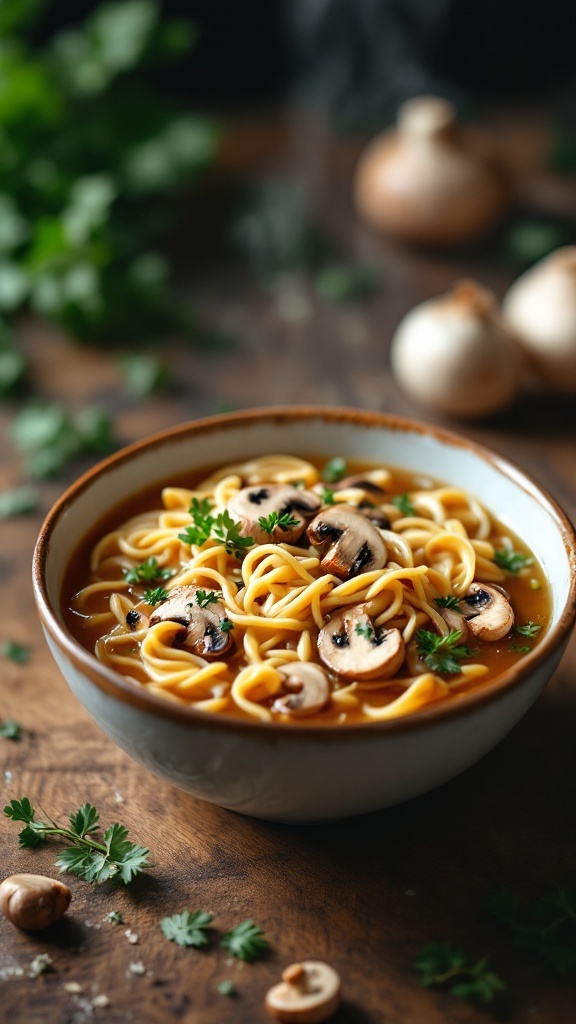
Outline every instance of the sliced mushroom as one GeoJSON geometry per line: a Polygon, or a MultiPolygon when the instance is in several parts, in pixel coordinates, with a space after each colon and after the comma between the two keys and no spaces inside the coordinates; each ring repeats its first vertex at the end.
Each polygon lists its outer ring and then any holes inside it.
{"type": "Polygon", "coordinates": [[[325,509],[313,519],[307,530],[307,537],[320,551],[322,568],[344,581],[361,573],[381,568],[385,565],[387,557],[387,548],[382,536],[361,512],[348,504],[338,504],[325,509]]]}
{"type": "Polygon", "coordinates": [[[441,607],[438,611],[448,626],[450,630],[457,630],[461,632],[461,643],[465,644],[469,637],[469,627],[464,614],[455,608],[441,607]]]}
{"type": "Polygon", "coordinates": [[[460,601],[460,607],[470,630],[479,640],[494,641],[503,638],[511,629],[514,623],[514,611],[505,593],[498,587],[482,583],[472,583],[467,593],[460,601]]]}
{"type": "Polygon", "coordinates": [[[390,530],[391,526],[390,520],[387,514],[379,507],[366,502],[362,502],[359,507],[359,511],[378,529],[386,530],[390,530]]]}
{"type": "Polygon", "coordinates": [[[230,514],[241,523],[241,535],[252,537],[256,543],[284,542],[289,544],[298,541],[304,532],[307,521],[321,508],[321,499],[309,490],[300,490],[292,486],[264,484],[244,488],[237,492],[230,500],[227,507],[230,514]],[[296,520],[295,524],[287,527],[277,525],[270,534],[259,523],[259,518],[268,518],[273,512],[280,516],[287,513],[291,519],[296,520]]]}
{"type": "Polygon", "coordinates": [[[393,676],[402,665],[405,655],[405,644],[401,633],[397,628],[389,629],[375,626],[364,605],[356,605],[336,612],[320,631],[318,639],[318,651],[323,662],[333,671],[345,679],[362,681],[377,678],[387,679],[393,676]]]}
{"type": "Polygon", "coordinates": [[[384,495],[385,491],[377,484],[366,477],[367,476],[360,473],[354,475],[348,476],[331,484],[330,486],[332,490],[337,491],[353,488],[361,489],[370,492],[375,495],[384,495]]]}
{"type": "Polygon", "coordinates": [[[327,676],[322,668],[315,664],[296,661],[278,669],[283,681],[285,688],[291,691],[288,695],[277,698],[272,705],[272,710],[295,716],[305,716],[313,714],[325,707],[330,698],[330,688],[327,676]]]}
{"type": "Polygon", "coordinates": [[[277,1020],[291,1024],[321,1024],[335,1013],[340,1003],[341,986],[339,974],[329,965],[322,961],[306,960],[289,966],[282,972],[282,982],[269,989],[265,999],[265,1006],[270,1016],[277,1020]]]}
{"type": "Polygon", "coordinates": [[[225,605],[220,599],[203,607],[198,604],[197,595],[200,588],[193,585],[175,587],[170,593],[169,598],[157,607],[150,619],[150,626],[162,621],[171,621],[179,624],[184,628],[175,636],[175,642],[192,653],[208,660],[225,657],[231,653],[234,647],[234,642],[230,632],[222,628],[222,623],[227,620],[225,605]]]}
{"type": "Polygon", "coordinates": [[[131,632],[146,627],[149,623],[148,618],[142,613],[135,608],[131,608],[126,615],[126,625],[131,632]]]}

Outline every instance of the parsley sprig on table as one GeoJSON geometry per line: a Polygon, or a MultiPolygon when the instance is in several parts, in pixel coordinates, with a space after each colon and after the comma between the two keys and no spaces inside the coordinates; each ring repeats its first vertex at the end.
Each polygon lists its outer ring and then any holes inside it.
{"type": "Polygon", "coordinates": [[[156,580],[163,580],[168,579],[174,574],[172,569],[160,567],[156,558],[152,556],[142,563],[130,569],[124,571],[124,575],[125,581],[129,583],[152,582],[156,580]]]}
{"type": "Polygon", "coordinates": [[[441,674],[459,674],[461,670],[460,660],[473,656],[476,652],[467,646],[457,644],[462,636],[462,630],[452,630],[447,634],[441,636],[437,634],[423,629],[418,629],[416,635],[418,653],[431,671],[441,674]]]}
{"type": "Polygon", "coordinates": [[[101,840],[96,840],[93,835],[100,830],[99,813],[93,805],[85,803],[75,812],[70,815],[69,826],[62,826],[51,820],[47,822],[36,820],[36,812],[29,799],[25,797],[13,800],[4,809],[4,814],[12,820],[25,823],[19,834],[19,842],[22,847],[32,849],[41,845],[49,837],[59,837],[73,844],[60,852],[55,864],[62,870],[76,875],[91,883],[100,882],[116,878],[127,884],[144,868],[148,861],[149,849],[127,840],[128,831],[126,827],[116,822],[109,826],[102,835],[101,840]]]}
{"type": "Polygon", "coordinates": [[[266,517],[262,516],[258,518],[258,522],[263,531],[272,536],[276,528],[286,531],[292,527],[299,525],[300,520],[291,516],[289,511],[281,513],[274,511],[266,517]]]}
{"type": "Polygon", "coordinates": [[[6,720],[0,724],[0,737],[16,741],[21,739],[21,726],[14,720],[6,720]]]}
{"type": "Polygon", "coordinates": [[[264,954],[269,948],[269,944],[263,934],[262,929],[251,920],[247,919],[225,934],[221,940],[221,945],[234,956],[246,962],[252,962],[264,954]]]}
{"type": "Polygon", "coordinates": [[[559,886],[542,897],[522,906],[516,894],[505,888],[496,893],[489,902],[488,910],[510,930],[514,945],[524,948],[541,968],[558,975],[576,975],[576,888],[559,886]]]}
{"type": "Polygon", "coordinates": [[[187,947],[202,948],[209,944],[208,930],[213,919],[212,914],[204,911],[191,912],[186,910],[181,913],[177,913],[169,917],[165,917],[161,922],[161,930],[168,940],[175,942],[178,946],[187,947]]]}
{"type": "Polygon", "coordinates": [[[178,534],[178,538],[185,543],[200,546],[211,538],[224,545],[227,554],[234,554],[239,560],[243,557],[246,548],[254,544],[253,538],[240,536],[241,524],[233,519],[227,509],[215,517],[211,513],[211,505],[207,498],[200,500],[193,498],[189,510],[193,523],[185,527],[184,531],[178,534]]]}
{"type": "Polygon", "coordinates": [[[484,957],[476,962],[470,960],[464,952],[448,943],[436,942],[427,945],[412,962],[420,977],[421,986],[445,989],[455,996],[470,1002],[485,1005],[492,1003],[497,996],[506,990],[506,986],[500,977],[488,968],[488,958],[484,957]]]}

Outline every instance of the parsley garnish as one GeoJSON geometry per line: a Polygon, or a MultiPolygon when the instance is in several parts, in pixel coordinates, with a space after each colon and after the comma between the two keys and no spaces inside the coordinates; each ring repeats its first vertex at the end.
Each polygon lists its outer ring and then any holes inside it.
{"type": "Polygon", "coordinates": [[[345,459],[341,457],[334,457],[326,462],[321,471],[321,479],[328,483],[335,483],[345,478],[348,474],[348,466],[345,459]]]}
{"type": "Polygon", "coordinates": [[[460,600],[454,595],[447,595],[449,596],[435,598],[434,603],[441,608],[446,608],[458,611],[460,611],[460,600]]]}
{"type": "Polygon", "coordinates": [[[543,897],[532,902],[525,907],[521,907],[518,899],[509,889],[503,889],[496,893],[489,902],[488,908],[496,918],[510,929],[514,944],[527,950],[535,959],[538,965],[558,975],[576,974],[576,888],[558,887],[543,897]]]}
{"type": "Polygon", "coordinates": [[[17,741],[21,738],[21,727],[15,720],[5,720],[0,726],[0,737],[17,741]]]}
{"type": "Polygon", "coordinates": [[[407,493],[404,493],[400,495],[396,495],[392,497],[392,503],[401,513],[403,517],[414,517],[416,514],[416,510],[411,502],[407,493]]]}
{"type": "Polygon", "coordinates": [[[233,997],[237,995],[237,990],[233,982],[229,980],[224,980],[217,985],[217,991],[222,995],[230,997],[233,997]]]}
{"type": "Polygon", "coordinates": [[[516,576],[523,567],[533,564],[533,558],[521,552],[511,551],[506,548],[496,549],[494,555],[494,562],[502,569],[516,576]]]}
{"type": "Polygon", "coordinates": [[[199,588],[196,593],[196,603],[201,608],[205,608],[214,603],[217,603],[222,596],[221,592],[209,591],[205,591],[199,588]]]}
{"type": "Polygon", "coordinates": [[[254,544],[254,539],[250,536],[244,537],[240,535],[241,524],[232,519],[227,509],[216,518],[213,528],[213,534],[216,539],[225,545],[226,554],[234,554],[236,558],[241,559],[245,553],[244,549],[254,544]]]}
{"type": "Polygon", "coordinates": [[[360,623],[355,626],[355,633],[359,635],[364,636],[367,640],[371,640],[373,638],[374,632],[370,624],[366,623],[360,623]]]}
{"type": "Polygon", "coordinates": [[[150,605],[154,606],[167,600],[170,596],[168,591],[160,586],[155,588],[145,590],[143,597],[145,602],[150,605]]]}
{"type": "Polygon", "coordinates": [[[498,994],[506,990],[506,986],[499,976],[488,969],[488,958],[484,957],[475,963],[468,958],[464,952],[447,943],[435,942],[427,945],[413,961],[413,965],[420,976],[420,984],[425,987],[432,987],[446,989],[453,995],[461,999],[484,1005],[491,1003],[498,994]]]}
{"type": "Polygon", "coordinates": [[[108,827],[102,836],[102,841],[96,841],[92,835],[99,830],[99,814],[93,805],[85,803],[74,813],[70,815],[70,827],[61,826],[52,820],[49,824],[35,819],[35,810],[26,796],[20,800],[14,799],[4,809],[5,815],[15,821],[24,822],[25,827],[19,833],[19,845],[26,848],[37,848],[50,836],[58,836],[74,844],[62,851],[56,860],[56,865],[62,870],[76,875],[91,883],[105,881],[111,878],[120,878],[126,885],[147,864],[149,850],[127,840],[128,831],[125,826],[115,823],[108,827]]]}
{"type": "Polygon", "coordinates": [[[209,539],[214,522],[214,518],[210,513],[212,506],[208,499],[201,499],[193,498],[188,511],[193,521],[193,525],[186,526],[184,533],[179,533],[178,538],[189,544],[201,545],[209,539]]]}
{"type": "Polygon", "coordinates": [[[322,504],[330,506],[335,504],[335,495],[334,491],[330,488],[322,487],[321,496],[322,504]]]}
{"type": "Polygon", "coordinates": [[[285,531],[289,530],[292,527],[299,525],[300,520],[291,516],[289,511],[282,513],[274,511],[267,517],[262,516],[258,518],[258,523],[265,532],[272,535],[277,527],[285,531]]]}
{"type": "Polygon", "coordinates": [[[156,558],[152,556],[138,566],[128,570],[124,570],[124,577],[126,581],[130,583],[150,582],[160,579],[169,579],[174,574],[172,570],[164,568],[160,568],[156,558]]]}
{"type": "Polygon", "coordinates": [[[530,619],[525,625],[514,625],[514,631],[524,636],[532,638],[542,629],[541,625],[536,624],[530,619]]]}
{"type": "Polygon", "coordinates": [[[269,948],[269,944],[263,935],[261,928],[248,918],[222,937],[220,944],[234,956],[246,962],[252,962],[264,954],[269,948]]]}
{"type": "Polygon", "coordinates": [[[418,652],[431,671],[442,674],[459,674],[461,670],[460,660],[474,655],[475,651],[464,645],[458,646],[458,642],[462,635],[462,630],[452,630],[447,634],[442,636],[420,628],[416,634],[418,652]]]}
{"type": "Polygon", "coordinates": [[[30,656],[30,652],[29,648],[14,641],[8,640],[1,643],[0,646],[0,653],[11,660],[19,664],[24,664],[28,662],[30,656]]]}
{"type": "Polygon", "coordinates": [[[221,631],[227,633],[234,629],[234,624],[229,618],[225,617],[224,619],[221,619],[219,624],[221,631]]]}
{"type": "Polygon", "coordinates": [[[207,931],[213,919],[212,914],[204,911],[199,911],[192,913],[188,911],[184,911],[165,918],[161,920],[161,929],[166,938],[180,946],[187,947],[201,948],[209,944],[209,938],[207,931]]]}
{"type": "Polygon", "coordinates": [[[530,653],[531,649],[530,645],[520,645],[522,646],[514,645],[510,645],[509,650],[511,652],[517,653],[524,654],[530,653]]]}
{"type": "Polygon", "coordinates": [[[245,553],[244,549],[254,544],[253,537],[244,537],[240,535],[241,524],[235,521],[226,510],[215,517],[210,514],[211,505],[207,499],[198,500],[194,497],[188,511],[193,520],[193,525],[188,525],[183,533],[178,533],[178,538],[189,544],[203,545],[210,537],[224,544],[227,554],[233,554],[240,559],[245,553]]]}

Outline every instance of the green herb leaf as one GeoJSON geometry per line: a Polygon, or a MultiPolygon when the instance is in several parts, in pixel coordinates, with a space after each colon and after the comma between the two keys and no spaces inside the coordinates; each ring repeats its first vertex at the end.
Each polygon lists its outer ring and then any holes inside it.
{"type": "Polygon", "coordinates": [[[427,945],[412,962],[420,977],[421,986],[445,989],[458,998],[478,1004],[485,1005],[492,1003],[497,996],[506,990],[506,986],[499,976],[488,970],[488,958],[485,957],[476,962],[469,960],[465,953],[447,943],[434,942],[427,945]]]}
{"type": "Polygon", "coordinates": [[[151,556],[144,562],[131,569],[123,571],[125,580],[130,583],[151,582],[160,579],[170,579],[174,574],[173,570],[166,568],[160,568],[155,557],[151,556]]]}
{"type": "Polygon", "coordinates": [[[460,611],[460,600],[454,595],[447,595],[449,596],[439,597],[434,599],[434,602],[438,607],[451,609],[456,611],[460,611]]]}
{"type": "Polygon", "coordinates": [[[167,363],[155,356],[148,354],[130,354],[119,357],[119,365],[122,373],[124,388],[129,396],[136,399],[141,399],[150,395],[166,389],[170,383],[171,373],[167,363]]]}
{"type": "Polygon", "coordinates": [[[505,548],[495,550],[494,561],[499,567],[509,573],[514,575],[518,574],[521,569],[533,563],[533,558],[527,555],[522,552],[512,551],[505,548]]]}
{"type": "Polygon", "coordinates": [[[262,516],[258,518],[258,522],[264,532],[272,536],[276,528],[286,531],[295,526],[299,526],[300,520],[291,516],[289,512],[279,513],[275,511],[266,517],[262,516]]]}
{"type": "Polygon", "coordinates": [[[219,624],[221,631],[227,633],[234,629],[234,624],[229,618],[225,617],[226,618],[221,619],[219,624]]]}
{"type": "Polygon", "coordinates": [[[208,930],[213,918],[210,913],[203,911],[193,912],[185,911],[162,919],[161,924],[161,929],[166,938],[180,946],[187,947],[202,948],[209,944],[208,930]]]}
{"type": "Polygon", "coordinates": [[[254,923],[251,919],[247,919],[222,937],[220,944],[234,956],[246,962],[252,962],[266,953],[269,948],[269,944],[265,938],[260,927],[254,923]]]}
{"type": "Polygon", "coordinates": [[[374,635],[374,631],[369,623],[358,623],[355,628],[355,633],[361,636],[370,641],[374,635]]]}
{"type": "Polygon", "coordinates": [[[416,636],[418,653],[432,672],[443,674],[459,674],[461,670],[460,661],[465,658],[472,657],[476,652],[467,646],[457,644],[462,635],[462,630],[452,630],[447,634],[442,636],[423,629],[417,629],[416,636]]]}
{"type": "Polygon", "coordinates": [[[16,799],[11,800],[9,804],[4,807],[4,814],[9,818],[15,821],[20,821],[30,823],[35,820],[35,811],[30,801],[26,796],[20,800],[16,799]]]}
{"type": "Polygon", "coordinates": [[[0,726],[0,737],[16,741],[21,739],[21,728],[18,722],[11,720],[5,720],[0,726]]]}
{"type": "Polygon", "coordinates": [[[316,276],[314,283],[316,292],[323,298],[338,303],[365,298],[376,290],[379,284],[379,275],[375,268],[364,266],[348,266],[340,264],[325,265],[316,276]]]}
{"type": "Polygon", "coordinates": [[[214,522],[213,529],[213,535],[215,539],[225,545],[226,554],[233,554],[236,558],[240,559],[244,556],[246,548],[251,546],[255,543],[251,536],[243,537],[240,532],[241,528],[241,524],[233,519],[227,510],[217,516],[214,522]]]}
{"type": "Polygon", "coordinates": [[[74,813],[70,815],[70,824],[73,832],[80,837],[98,830],[99,815],[95,807],[89,803],[85,803],[74,813]]]}
{"type": "Polygon", "coordinates": [[[199,588],[196,593],[196,603],[201,608],[205,608],[212,604],[217,603],[222,596],[221,592],[211,591],[205,591],[199,588]]]}
{"type": "Polygon", "coordinates": [[[0,652],[2,655],[19,664],[26,664],[30,657],[30,650],[28,647],[13,641],[8,640],[2,642],[0,645],[0,652]]]}
{"type": "Polygon", "coordinates": [[[396,495],[392,497],[392,504],[401,512],[402,516],[408,518],[416,516],[416,511],[407,493],[404,493],[400,495],[396,495]]]}
{"type": "Polygon", "coordinates": [[[523,948],[541,969],[560,976],[576,975],[576,888],[559,886],[541,898],[537,898],[523,905],[515,894],[505,888],[494,894],[488,905],[489,911],[509,929],[514,945],[523,948]]]}
{"type": "Polygon", "coordinates": [[[229,980],[224,980],[217,985],[217,991],[222,995],[229,997],[235,997],[237,994],[237,990],[233,982],[229,980]]]}
{"type": "Polygon", "coordinates": [[[331,489],[323,486],[321,493],[321,498],[323,505],[327,505],[330,506],[335,504],[335,492],[331,489]]]}
{"type": "Polygon", "coordinates": [[[347,476],[349,471],[347,463],[345,459],[341,457],[336,456],[325,463],[321,471],[321,479],[327,483],[335,483],[341,480],[347,476]]]}
{"type": "Polygon", "coordinates": [[[541,630],[542,626],[534,623],[531,619],[525,625],[514,625],[514,631],[524,636],[532,638],[536,636],[541,630]]]}
{"type": "Polygon", "coordinates": [[[212,506],[208,499],[201,499],[193,498],[189,509],[189,513],[193,521],[193,525],[186,526],[184,532],[178,534],[178,538],[191,545],[194,544],[200,546],[206,542],[210,537],[212,528],[214,523],[214,518],[210,513],[212,506]]]}
{"type": "Polygon", "coordinates": [[[110,911],[107,915],[107,919],[112,923],[118,925],[124,923],[122,914],[118,911],[110,911]]]}
{"type": "Polygon", "coordinates": [[[160,586],[155,588],[145,590],[143,598],[146,603],[152,606],[162,603],[170,597],[169,592],[163,587],[160,586]]]}

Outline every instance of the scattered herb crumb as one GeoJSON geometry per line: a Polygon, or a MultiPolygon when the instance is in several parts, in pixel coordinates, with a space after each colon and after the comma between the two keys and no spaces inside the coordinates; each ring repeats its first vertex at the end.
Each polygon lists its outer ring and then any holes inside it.
{"type": "Polygon", "coordinates": [[[29,976],[33,978],[45,973],[54,971],[53,962],[52,958],[48,954],[45,953],[39,954],[31,961],[29,976]]]}
{"type": "Polygon", "coordinates": [[[12,661],[19,664],[25,664],[28,662],[30,655],[30,649],[26,646],[14,641],[8,640],[0,643],[0,653],[12,661]]]}
{"type": "Polygon", "coordinates": [[[452,630],[447,634],[442,636],[423,629],[417,629],[416,636],[418,653],[432,672],[443,674],[457,674],[461,672],[460,660],[473,656],[476,652],[467,646],[457,644],[462,635],[462,630],[452,630]]]}
{"type": "Polygon", "coordinates": [[[477,1004],[486,1005],[492,1003],[497,996],[506,990],[506,986],[499,976],[488,969],[488,958],[484,957],[477,962],[471,961],[463,951],[443,942],[434,942],[427,945],[414,959],[413,965],[420,976],[420,984],[425,987],[439,988],[447,991],[458,998],[477,1004]]]}
{"type": "Polygon", "coordinates": [[[334,492],[331,488],[323,487],[321,493],[321,499],[323,504],[326,505],[331,506],[335,504],[335,499],[334,492]]]}
{"type": "Polygon", "coordinates": [[[233,982],[229,980],[224,980],[217,985],[217,990],[221,995],[229,997],[235,997],[237,994],[237,990],[233,982]]]}
{"type": "Polygon", "coordinates": [[[169,592],[161,586],[154,588],[145,590],[143,598],[146,603],[152,606],[162,603],[170,597],[169,592]]]}
{"type": "Polygon", "coordinates": [[[272,536],[276,528],[287,531],[291,528],[299,525],[300,520],[291,516],[289,512],[279,513],[274,511],[267,517],[262,516],[258,518],[258,522],[263,531],[272,536]]]}
{"type": "Polygon", "coordinates": [[[515,625],[513,630],[523,636],[531,638],[536,636],[541,630],[542,626],[534,623],[531,619],[525,625],[515,625]]]}
{"type": "Polygon", "coordinates": [[[151,582],[168,579],[173,575],[173,570],[160,567],[156,558],[152,556],[142,563],[130,569],[124,571],[124,578],[126,582],[130,583],[151,582]]]}
{"type": "Polygon", "coordinates": [[[404,493],[400,495],[395,495],[392,499],[392,503],[401,513],[403,517],[413,517],[416,515],[416,511],[407,493],[404,493]]]}
{"type": "Polygon", "coordinates": [[[192,913],[187,910],[162,919],[160,926],[163,933],[167,939],[174,942],[178,945],[184,947],[188,946],[196,948],[202,948],[209,944],[208,930],[213,919],[212,914],[204,911],[199,911],[192,913]]]}
{"type": "Polygon", "coordinates": [[[21,740],[21,727],[15,720],[7,720],[0,725],[0,737],[16,741],[21,740]]]}
{"type": "Polygon", "coordinates": [[[532,564],[533,558],[523,553],[503,548],[501,549],[496,549],[494,555],[494,562],[505,571],[513,575],[517,575],[522,568],[532,564]]]}
{"type": "Polygon", "coordinates": [[[234,956],[246,962],[252,962],[265,954],[269,948],[269,944],[263,934],[262,929],[251,920],[247,919],[236,926],[222,937],[220,944],[234,956]]]}
{"type": "Polygon", "coordinates": [[[118,911],[110,911],[107,915],[107,920],[115,924],[119,925],[124,923],[122,914],[118,911]]]}

